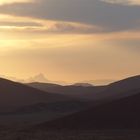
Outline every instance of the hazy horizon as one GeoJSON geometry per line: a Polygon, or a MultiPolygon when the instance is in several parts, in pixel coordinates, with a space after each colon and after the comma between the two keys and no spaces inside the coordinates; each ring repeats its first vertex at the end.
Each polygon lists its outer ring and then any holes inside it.
{"type": "Polygon", "coordinates": [[[30,77],[23,78],[19,77],[8,76],[4,75],[0,75],[0,78],[4,78],[5,79],[10,80],[21,83],[25,84],[28,83],[35,83],[33,82],[37,83],[35,82],[42,83],[46,83],[57,84],[67,86],[67,85],[82,84],[80,85],[84,84],[82,85],[90,84],[94,86],[102,86],[106,85],[105,86],[113,83],[116,82],[126,79],[135,77],[140,76],[140,75],[133,75],[129,77],[125,77],[118,79],[106,79],[108,78],[104,79],[91,79],[87,80],[77,81],[70,82],[61,80],[61,82],[59,79],[59,81],[48,79],[47,76],[42,73],[38,73],[38,74],[30,76],[30,77]]]}
{"type": "Polygon", "coordinates": [[[27,79],[41,72],[46,76],[46,78],[52,81],[64,81],[67,83],[72,83],[86,81],[106,82],[109,80],[117,80],[133,76],[140,74],[140,45],[140,4],[139,0],[118,0],[114,1],[110,0],[70,0],[72,1],[64,0],[1,0],[0,3],[0,74],[9,77],[15,77],[18,79],[27,79]]]}

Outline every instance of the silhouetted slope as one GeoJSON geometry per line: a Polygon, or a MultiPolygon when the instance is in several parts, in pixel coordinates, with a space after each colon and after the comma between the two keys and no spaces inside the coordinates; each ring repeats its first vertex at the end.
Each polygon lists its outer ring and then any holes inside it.
{"type": "Polygon", "coordinates": [[[135,129],[140,129],[140,88],[139,91],[137,94],[130,97],[129,97],[112,102],[96,107],[94,107],[91,109],[74,114],[60,119],[42,124],[39,125],[35,128],[40,129],[81,129],[83,130],[92,129],[132,129],[137,128],[135,129]]]}
{"type": "Polygon", "coordinates": [[[57,92],[55,91],[59,92],[59,88],[62,88],[63,86],[57,84],[49,83],[42,83],[38,82],[34,82],[32,83],[28,83],[27,85],[32,87],[35,88],[45,91],[50,92],[57,92]]]}
{"type": "Polygon", "coordinates": [[[58,92],[57,93],[69,96],[76,98],[88,100],[92,100],[96,99],[96,93],[98,93],[102,91],[107,87],[103,86],[96,86],[98,87],[90,86],[75,85],[63,86],[55,84],[45,83],[39,83],[35,82],[37,83],[30,83],[26,85],[28,85],[35,88],[45,91],[54,93],[58,92]]]}
{"type": "Polygon", "coordinates": [[[62,95],[48,93],[22,84],[14,82],[4,79],[1,78],[0,81],[0,112],[4,112],[11,111],[17,108],[21,107],[25,105],[30,105],[38,103],[43,103],[41,102],[47,103],[59,101],[65,101],[69,100],[69,98],[62,95]]]}
{"type": "Polygon", "coordinates": [[[89,103],[85,102],[76,101],[72,100],[74,101],[70,100],[72,101],[61,101],[49,103],[40,103],[27,106],[22,107],[15,111],[17,112],[14,113],[32,113],[47,112],[52,113],[50,112],[63,113],[68,113],[75,112],[86,109],[89,107],[89,103]]]}
{"type": "Polygon", "coordinates": [[[106,91],[104,91],[97,96],[101,97],[103,99],[110,100],[115,99],[119,98],[117,99],[133,95],[137,93],[137,89],[140,89],[140,76],[138,76],[140,75],[124,79],[113,83],[107,86],[108,87],[104,90],[106,91]]]}
{"type": "Polygon", "coordinates": [[[91,87],[77,86],[73,85],[69,86],[63,86],[54,84],[42,83],[32,83],[28,84],[28,85],[41,90],[51,92],[58,93],[62,94],[67,95],[78,98],[89,100],[100,102],[104,101],[108,101],[116,99],[118,99],[129,96],[133,95],[137,93],[137,90],[140,86],[140,76],[136,76],[132,77],[122,80],[119,81],[106,86],[89,86],[91,87]]]}

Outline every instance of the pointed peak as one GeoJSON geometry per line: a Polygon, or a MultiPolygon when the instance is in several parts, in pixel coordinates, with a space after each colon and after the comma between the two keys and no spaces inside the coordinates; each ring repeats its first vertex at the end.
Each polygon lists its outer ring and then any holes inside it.
{"type": "Polygon", "coordinates": [[[49,81],[48,80],[43,73],[40,73],[28,79],[29,82],[41,82],[45,83],[49,81]]]}

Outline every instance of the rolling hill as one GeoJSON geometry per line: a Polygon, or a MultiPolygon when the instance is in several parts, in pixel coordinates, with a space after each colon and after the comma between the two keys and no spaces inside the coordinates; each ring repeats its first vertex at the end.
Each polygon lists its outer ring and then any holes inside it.
{"type": "Polygon", "coordinates": [[[111,84],[107,86],[106,91],[104,93],[108,94],[103,96],[103,93],[98,93],[102,95],[102,97],[101,98],[107,100],[105,101],[109,101],[96,106],[94,106],[84,111],[79,112],[59,119],[52,121],[40,124],[36,126],[36,129],[41,129],[39,130],[46,129],[52,130],[57,129],[75,130],[73,129],[79,130],[110,129],[140,129],[140,80],[140,76],[136,76],[134,77],[128,78],[111,84]]]}
{"type": "Polygon", "coordinates": [[[77,84],[65,86],[49,83],[40,83],[34,82],[36,83],[32,83],[26,84],[29,86],[45,91],[53,93],[57,93],[56,92],[60,94],[72,97],[79,99],[85,100],[88,101],[94,101],[92,100],[96,99],[96,95],[95,97],[96,93],[98,93],[104,91],[104,89],[107,87],[103,86],[85,86],[77,84]]]}
{"type": "Polygon", "coordinates": [[[106,86],[82,86],[81,84],[77,86],[77,83],[76,85],[64,86],[59,85],[55,84],[47,83],[29,83],[28,85],[35,88],[45,91],[53,93],[57,93],[70,96],[76,98],[82,99],[90,101],[99,102],[109,101],[113,100],[118,99],[136,94],[138,89],[140,88],[140,75],[124,79],[113,83],[106,86]]]}
{"type": "Polygon", "coordinates": [[[140,129],[140,88],[135,95],[131,96],[104,104],[104,105],[97,106],[92,108],[85,111],[82,111],[66,117],[52,121],[40,124],[36,126],[36,129],[45,130],[54,130],[58,129],[69,130],[92,130],[97,129],[95,130],[102,129],[140,129]]]}
{"type": "Polygon", "coordinates": [[[72,99],[63,95],[53,93],[46,92],[30,87],[29,86],[18,83],[4,79],[1,78],[0,81],[0,112],[10,112],[16,109],[24,106],[36,104],[41,103],[49,103],[61,101],[67,101],[72,100],[72,99]]]}
{"type": "Polygon", "coordinates": [[[99,96],[99,98],[106,100],[120,99],[121,98],[131,96],[135,94],[137,94],[137,92],[140,88],[140,75],[132,77],[131,77],[118,81],[108,85],[104,91],[102,93],[98,94],[99,96]]]}

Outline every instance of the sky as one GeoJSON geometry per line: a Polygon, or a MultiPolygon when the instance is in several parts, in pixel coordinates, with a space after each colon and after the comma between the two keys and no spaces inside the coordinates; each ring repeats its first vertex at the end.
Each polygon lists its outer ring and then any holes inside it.
{"type": "Polygon", "coordinates": [[[140,74],[140,62],[139,64],[140,56],[140,0],[0,0],[0,75],[10,76],[24,79],[30,77],[39,73],[43,73],[47,78],[53,81],[63,81],[71,83],[74,82],[89,81],[102,82],[106,83],[110,80],[116,80],[140,74]]]}

